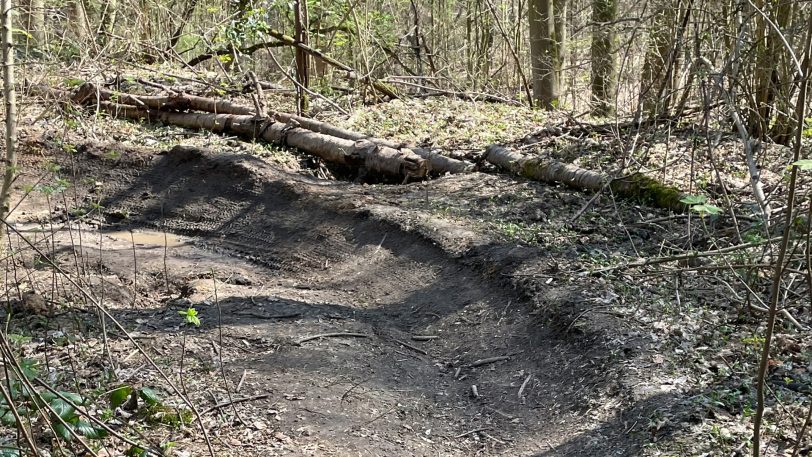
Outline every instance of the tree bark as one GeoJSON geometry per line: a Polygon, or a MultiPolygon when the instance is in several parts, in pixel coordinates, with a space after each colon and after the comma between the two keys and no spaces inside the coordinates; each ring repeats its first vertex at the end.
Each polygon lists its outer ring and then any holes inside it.
{"type": "Polygon", "coordinates": [[[183,35],[183,32],[186,26],[191,19],[197,5],[198,0],[190,0],[186,8],[183,13],[179,19],[179,23],[177,26],[175,31],[170,38],[168,49],[171,50],[175,49],[176,46],[180,39],[183,35]]]}
{"type": "Polygon", "coordinates": [[[556,5],[559,5],[558,12],[566,9],[566,0],[530,0],[528,13],[530,30],[531,59],[533,86],[533,95],[541,107],[547,110],[556,109],[560,103],[560,76],[564,41],[564,36],[558,34],[564,34],[566,29],[563,18],[556,19],[556,5]]]}
{"type": "MultiPolygon", "coordinates": [[[[114,100],[120,104],[155,110],[183,112],[194,111],[202,111],[207,113],[240,115],[256,117],[256,108],[227,101],[185,94],[178,94],[166,96],[139,96],[107,90],[89,83],[79,88],[71,97],[76,104],[91,104],[98,101],[105,102],[114,100]]],[[[346,140],[355,141],[367,140],[386,148],[407,150],[417,155],[427,162],[432,173],[462,173],[472,171],[474,165],[444,156],[427,149],[408,146],[354,132],[312,119],[281,112],[275,112],[270,117],[277,121],[287,125],[294,125],[318,133],[346,140]]],[[[31,90],[51,94],[61,98],[67,97],[64,93],[57,93],[48,87],[34,86],[31,90]]]]}
{"type": "Polygon", "coordinates": [[[673,46],[673,29],[676,22],[676,8],[672,4],[672,0],[656,0],[653,7],[652,22],[650,29],[645,59],[642,71],[640,97],[640,104],[643,112],[649,117],[667,116],[669,112],[673,95],[673,82],[669,75],[669,59],[673,46]]]}
{"type": "Polygon", "coordinates": [[[400,150],[386,147],[367,140],[352,141],[318,133],[299,127],[267,119],[259,119],[252,115],[171,112],[137,107],[110,102],[98,102],[98,108],[116,117],[153,122],[160,122],[185,128],[207,130],[217,133],[225,133],[239,136],[251,140],[262,140],[283,146],[295,148],[303,152],[317,156],[331,163],[357,167],[364,167],[371,172],[408,179],[425,177],[429,171],[426,161],[406,148],[400,150]]]}
{"type": "MultiPolygon", "coordinates": [[[[16,97],[14,71],[14,57],[12,23],[13,8],[11,0],[1,0],[0,5],[2,16],[0,39],[0,54],[2,54],[3,78],[3,90],[5,106],[5,153],[3,181],[0,190],[0,219],[6,220],[10,211],[11,188],[17,173],[16,138],[16,124],[17,120],[16,111],[16,97]]],[[[4,223],[0,227],[0,240],[4,240],[1,246],[5,246],[6,227],[4,223]]]]}
{"type": "Polygon", "coordinates": [[[591,50],[591,67],[592,113],[597,116],[608,116],[614,114],[615,110],[616,70],[616,63],[615,50],[617,33],[614,23],[617,15],[618,0],[593,0],[592,7],[593,28],[591,50]]]}
{"type": "MultiPolygon", "coordinates": [[[[295,47],[297,91],[297,114],[302,115],[308,110],[308,94],[306,90],[309,88],[309,55],[300,47],[295,47]]],[[[303,45],[308,46],[309,42],[308,35],[309,23],[307,9],[307,1],[295,0],[294,5],[295,39],[303,45]]]]}
{"type": "Polygon", "coordinates": [[[74,36],[79,45],[86,44],[88,43],[90,36],[89,22],[85,5],[83,0],[72,0],[69,5],[69,10],[71,29],[74,36]]]}
{"type": "Polygon", "coordinates": [[[45,28],[45,4],[44,0],[27,0],[21,4],[24,12],[21,27],[33,40],[33,46],[42,46],[45,42],[46,31],[45,28]]]}
{"type": "MultiPolygon", "coordinates": [[[[757,25],[755,66],[754,71],[754,105],[752,109],[753,114],[748,118],[748,131],[754,138],[766,139],[773,117],[778,117],[779,121],[772,129],[778,139],[783,140],[784,145],[791,137],[793,118],[785,113],[791,111],[790,91],[795,67],[786,64],[787,52],[778,33],[762,15],[756,12],[755,16],[757,25]]],[[[781,0],[760,0],[753,3],[782,31],[786,31],[791,20],[792,2],[785,2],[781,0]]]]}
{"type": "Polygon", "coordinates": [[[580,190],[600,191],[607,187],[617,196],[636,200],[678,212],[684,212],[688,206],[680,201],[686,195],[676,189],[666,186],[647,176],[637,173],[623,178],[611,179],[602,174],[575,166],[554,160],[535,157],[529,157],[522,154],[497,145],[491,145],[486,149],[485,160],[516,175],[539,181],[551,183],[561,183],[580,190]]]}
{"type": "Polygon", "coordinates": [[[105,4],[100,21],[99,30],[103,32],[100,38],[102,43],[106,43],[114,32],[115,27],[118,17],[118,0],[108,0],[105,4]]]}

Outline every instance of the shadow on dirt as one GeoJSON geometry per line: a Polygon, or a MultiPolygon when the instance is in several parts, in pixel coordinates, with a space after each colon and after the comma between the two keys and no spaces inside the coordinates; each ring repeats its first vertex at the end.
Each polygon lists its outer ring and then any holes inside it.
{"type": "MultiPolygon", "coordinates": [[[[178,308],[116,309],[117,317],[127,322],[160,322],[152,328],[169,336],[180,331],[207,338],[222,329],[228,342],[229,371],[251,371],[259,381],[255,389],[280,395],[296,414],[287,420],[312,426],[312,438],[329,441],[338,454],[366,448],[384,455],[467,455],[480,450],[489,455],[633,455],[648,436],[650,418],[679,401],[679,395],[658,395],[630,404],[615,387],[630,354],[615,355],[602,344],[607,335],[590,329],[570,332],[571,323],[549,325],[557,313],[542,312],[528,299],[542,293],[538,288],[519,290],[509,279],[519,265],[542,252],[484,243],[456,260],[421,235],[404,230],[404,225],[360,216],[356,208],[376,196],[364,187],[322,182],[285,173],[252,156],[219,154],[180,147],[160,156],[111,159],[89,150],[79,165],[83,174],[109,185],[109,196],[102,203],[116,230],[147,227],[195,237],[194,246],[179,247],[168,261],[175,293],[197,280],[189,295],[206,298],[195,303],[204,323],[199,331],[178,330],[178,308]],[[224,279],[239,261],[251,280],[241,285],[227,284],[224,279]],[[216,301],[204,284],[215,270],[222,286],[216,301]],[[364,338],[325,337],[297,344],[303,338],[326,333],[360,333],[364,338]],[[187,255],[192,250],[223,255],[187,255]],[[429,341],[410,339],[416,335],[433,336],[429,341]]],[[[585,310],[576,289],[561,288],[546,299],[585,310]]],[[[140,261],[142,275],[160,277],[163,269],[140,261]]],[[[135,257],[157,254],[147,249],[135,257]]],[[[122,247],[119,257],[133,256],[122,247]]]]}

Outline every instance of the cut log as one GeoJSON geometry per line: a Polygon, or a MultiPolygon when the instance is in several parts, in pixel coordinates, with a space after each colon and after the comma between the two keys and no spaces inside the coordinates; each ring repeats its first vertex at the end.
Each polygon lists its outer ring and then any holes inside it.
{"type": "MultiPolygon", "coordinates": [[[[85,83],[72,98],[75,103],[84,104],[109,101],[132,106],[164,111],[202,111],[207,113],[245,115],[255,114],[256,108],[227,101],[185,94],[177,94],[162,96],[144,96],[121,93],[101,88],[93,84],[85,83]]],[[[342,139],[357,141],[366,140],[386,148],[410,151],[427,161],[429,171],[436,174],[471,172],[475,165],[444,156],[427,149],[408,146],[383,139],[375,138],[312,119],[287,113],[277,112],[271,116],[279,122],[310,130],[314,132],[342,139]]]]}
{"type": "Polygon", "coordinates": [[[528,156],[498,145],[491,145],[486,148],[485,160],[514,174],[530,179],[550,183],[561,183],[580,190],[600,191],[608,184],[609,189],[615,194],[621,197],[634,199],[645,203],[679,212],[685,212],[689,207],[680,201],[687,195],[672,187],[666,186],[659,182],[640,173],[636,173],[622,178],[611,179],[603,174],[554,160],[528,156]]]}
{"type": "Polygon", "coordinates": [[[207,113],[186,113],[166,111],[120,104],[108,101],[103,101],[96,104],[99,109],[117,117],[150,122],[160,122],[185,128],[209,130],[213,132],[237,135],[250,140],[258,139],[285,146],[294,147],[304,152],[315,155],[331,163],[354,166],[364,166],[370,171],[392,176],[399,176],[405,179],[426,176],[428,169],[426,161],[409,150],[398,150],[379,145],[366,140],[355,141],[333,137],[268,119],[259,119],[252,115],[219,114],[207,113]]]}
{"type": "Polygon", "coordinates": [[[117,104],[168,111],[202,111],[212,113],[247,115],[255,114],[254,108],[224,100],[219,100],[181,93],[157,96],[136,95],[108,90],[91,83],[84,83],[71,98],[74,103],[81,104],[92,104],[103,101],[111,101],[117,104]]]}

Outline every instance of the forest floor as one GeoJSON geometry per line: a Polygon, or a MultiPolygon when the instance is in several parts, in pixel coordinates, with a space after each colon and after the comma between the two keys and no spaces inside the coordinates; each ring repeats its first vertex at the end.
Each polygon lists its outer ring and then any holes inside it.
{"type": "MultiPolygon", "coordinates": [[[[92,397],[90,412],[140,443],[176,455],[206,455],[206,435],[216,455],[519,456],[741,455],[747,453],[761,315],[742,312],[741,287],[704,270],[688,268],[616,268],[597,275],[594,270],[660,254],[665,247],[713,248],[732,232],[724,217],[706,221],[613,199],[493,173],[453,175],[407,184],[363,184],[312,177],[330,172],[289,152],[171,128],[143,126],[105,119],[100,126],[77,126],[57,135],[42,121],[21,131],[19,205],[12,214],[12,243],[20,248],[5,274],[11,300],[26,312],[12,314],[9,333],[25,336],[14,345],[22,357],[36,360],[54,384],[92,397]],[[181,426],[171,420],[139,420],[138,408],[111,407],[106,400],[118,386],[149,387],[170,412],[187,408],[167,378],[194,404],[202,420],[181,426]],[[99,317],[91,301],[101,301],[122,329],[99,317]],[[183,313],[195,308],[201,326],[186,325],[183,313]],[[56,274],[47,256],[74,279],[56,274]]],[[[791,450],[807,384],[810,346],[782,321],[770,386],[780,398],[768,412],[770,446],[791,450]]],[[[424,136],[444,147],[458,140],[479,149],[477,134],[454,135],[451,124],[470,129],[474,118],[491,105],[435,101],[392,104],[362,112],[345,121],[350,128],[378,130],[379,137],[420,136],[415,130],[384,132],[379,119],[431,117],[424,136]],[[442,117],[436,111],[445,105],[455,111],[442,117]]],[[[670,165],[660,178],[683,187],[688,173],[689,135],[652,138],[650,151],[667,151],[646,160],[670,165]]],[[[554,150],[597,169],[614,161],[611,139],[592,136],[554,150]]],[[[122,455],[132,446],[112,438],[90,444],[99,455],[122,455]]],[[[519,138],[513,130],[541,120],[528,118],[482,143],[519,138]]],[[[741,170],[723,159],[734,190],[741,189],[741,170]]],[[[535,147],[549,147],[550,139],[539,138],[535,147]]],[[[37,435],[46,449],[49,433],[37,435]]],[[[778,165],[771,183],[781,182],[778,165]]]]}

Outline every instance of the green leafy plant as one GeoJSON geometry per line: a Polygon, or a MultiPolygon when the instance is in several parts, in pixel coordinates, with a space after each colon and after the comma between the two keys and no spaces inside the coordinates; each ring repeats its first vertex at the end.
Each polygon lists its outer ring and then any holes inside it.
{"type": "Polygon", "coordinates": [[[201,322],[198,316],[198,311],[194,308],[191,307],[185,310],[178,311],[178,314],[184,317],[186,323],[192,325],[196,326],[200,326],[201,322]]]}
{"type": "Polygon", "coordinates": [[[39,383],[44,383],[40,376],[38,363],[34,359],[22,358],[17,363],[23,379],[13,376],[8,385],[10,396],[15,404],[9,405],[5,399],[0,399],[0,424],[10,427],[15,427],[19,426],[16,418],[12,411],[14,407],[18,415],[22,417],[34,417],[39,410],[45,410],[50,418],[53,429],[59,438],[69,441],[76,435],[82,436],[89,439],[101,439],[107,435],[107,431],[83,420],[76,408],[77,404],[83,406],[88,404],[88,398],[72,392],[47,389],[37,390],[32,390],[30,386],[39,383]]]}
{"type": "MultiPolygon", "coordinates": [[[[792,163],[791,165],[797,166],[800,170],[805,171],[812,170],[812,159],[802,159],[792,163]]],[[[812,135],[812,133],[809,134],[812,135]]]]}
{"type": "Polygon", "coordinates": [[[722,209],[714,205],[707,203],[707,197],[703,195],[687,195],[679,201],[689,206],[690,210],[698,214],[702,217],[713,215],[717,215],[721,213],[722,209]]]}
{"type": "Polygon", "coordinates": [[[808,138],[812,137],[812,118],[806,118],[805,121],[805,126],[803,131],[802,132],[803,137],[808,138]]]}

